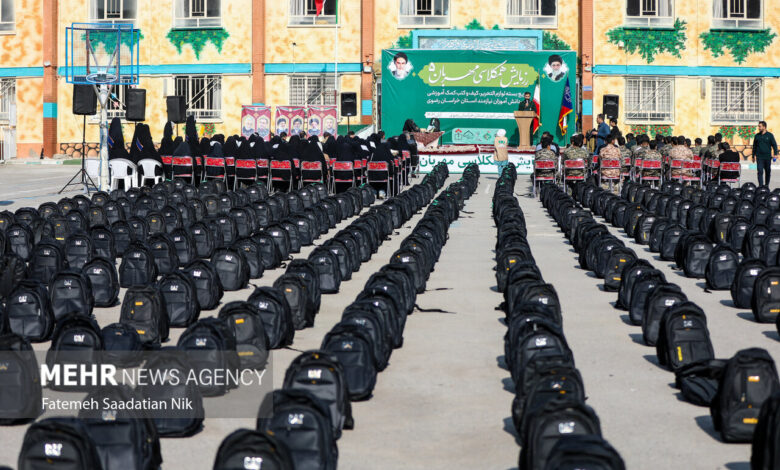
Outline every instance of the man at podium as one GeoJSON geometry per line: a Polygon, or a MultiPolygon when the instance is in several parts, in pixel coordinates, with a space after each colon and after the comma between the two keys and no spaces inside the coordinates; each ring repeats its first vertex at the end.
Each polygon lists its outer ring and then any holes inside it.
{"type": "Polygon", "coordinates": [[[520,102],[518,107],[518,111],[536,111],[534,104],[531,100],[531,92],[525,92],[524,96],[524,100],[520,102]]]}

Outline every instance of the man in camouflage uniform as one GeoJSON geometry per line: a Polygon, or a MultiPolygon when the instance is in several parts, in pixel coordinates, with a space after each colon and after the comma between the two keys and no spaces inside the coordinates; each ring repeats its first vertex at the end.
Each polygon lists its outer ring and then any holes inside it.
{"type": "MultiPolygon", "coordinates": [[[[685,138],[681,136],[676,138],[672,137],[672,144],[673,146],[669,153],[670,160],[694,161],[692,150],[685,145],[685,138]]],[[[693,170],[686,170],[671,168],[671,178],[679,178],[683,176],[693,176],[693,170]]]]}
{"type": "MultiPolygon", "coordinates": [[[[662,156],[657,150],[656,142],[650,142],[649,139],[646,139],[643,145],[645,149],[642,153],[642,159],[646,161],[662,161],[662,156]]],[[[645,177],[661,177],[661,169],[649,169],[647,170],[642,170],[642,176],[645,177]]]]}
{"type": "MultiPolygon", "coordinates": [[[[547,160],[555,162],[557,169],[557,163],[558,159],[555,153],[551,148],[552,139],[548,137],[543,137],[540,143],[541,149],[536,151],[535,156],[535,161],[547,160]]],[[[557,171],[555,170],[538,170],[536,174],[539,177],[557,177],[557,171]]]]}
{"type": "Polygon", "coordinates": [[[694,142],[694,145],[691,150],[695,157],[696,156],[703,157],[702,152],[703,148],[702,143],[702,139],[700,138],[696,138],[694,142]]]}
{"type": "Polygon", "coordinates": [[[599,154],[600,180],[603,188],[608,189],[610,184],[609,181],[603,178],[614,178],[613,183],[613,190],[618,191],[620,180],[620,168],[602,169],[605,160],[616,160],[620,163],[622,156],[621,151],[615,144],[615,138],[613,135],[609,135],[605,140],[605,145],[601,149],[599,154]]]}
{"type": "Polygon", "coordinates": [[[625,138],[621,135],[618,134],[616,137],[618,147],[621,153],[621,168],[622,174],[626,175],[625,179],[630,181],[631,169],[633,162],[633,154],[630,149],[627,148],[625,138]]]}
{"type": "Polygon", "coordinates": [[[585,173],[589,164],[589,154],[586,148],[583,147],[583,136],[579,134],[572,137],[570,146],[565,149],[562,154],[562,159],[565,163],[566,160],[577,160],[582,159],[585,163],[586,169],[584,170],[577,169],[573,170],[567,170],[566,174],[570,176],[586,176],[585,173]]]}
{"type": "MultiPolygon", "coordinates": [[[[721,152],[718,145],[716,141],[716,137],[711,135],[707,139],[707,146],[703,147],[700,154],[703,160],[719,160],[719,156],[721,152]]],[[[719,168],[712,168],[710,171],[711,178],[714,180],[718,180],[719,168]]]]}

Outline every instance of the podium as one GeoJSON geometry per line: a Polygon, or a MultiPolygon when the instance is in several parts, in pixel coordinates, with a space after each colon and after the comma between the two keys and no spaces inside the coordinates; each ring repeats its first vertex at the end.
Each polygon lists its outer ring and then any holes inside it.
{"type": "Polygon", "coordinates": [[[514,114],[518,128],[519,134],[519,147],[527,146],[531,146],[531,133],[530,128],[535,115],[535,111],[515,111],[514,114]]]}

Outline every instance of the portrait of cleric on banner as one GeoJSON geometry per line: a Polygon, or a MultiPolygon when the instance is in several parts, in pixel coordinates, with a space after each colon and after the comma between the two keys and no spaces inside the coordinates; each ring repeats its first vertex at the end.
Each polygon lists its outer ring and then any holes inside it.
{"type": "Polygon", "coordinates": [[[538,125],[524,141],[535,145],[546,130],[558,145],[564,144],[567,129],[558,125],[566,86],[574,90],[573,75],[568,72],[576,69],[576,53],[572,51],[460,50],[425,49],[382,50],[383,70],[391,71],[395,77],[382,82],[382,101],[390,103],[404,103],[404,106],[381,106],[381,120],[383,129],[390,134],[401,132],[405,121],[410,118],[419,123],[437,119],[441,125],[441,144],[463,144],[480,145],[485,143],[485,135],[495,135],[496,130],[505,128],[510,147],[519,145],[521,136],[516,119],[515,111],[539,111],[538,125]]]}

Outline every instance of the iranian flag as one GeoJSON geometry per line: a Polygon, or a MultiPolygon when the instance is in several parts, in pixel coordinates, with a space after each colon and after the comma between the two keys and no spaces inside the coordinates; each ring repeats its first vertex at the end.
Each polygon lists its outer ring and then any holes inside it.
{"type": "Polygon", "coordinates": [[[533,98],[535,109],[535,116],[532,123],[532,134],[536,133],[540,126],[540,84],[541,83],[537,82],[534,93],[533,98]]]}
{"type": "Polygon", "coordinates": [[[322,14],[324,6],[326,0],[315,0],[316,14],[318,16],[322,14]]]}

